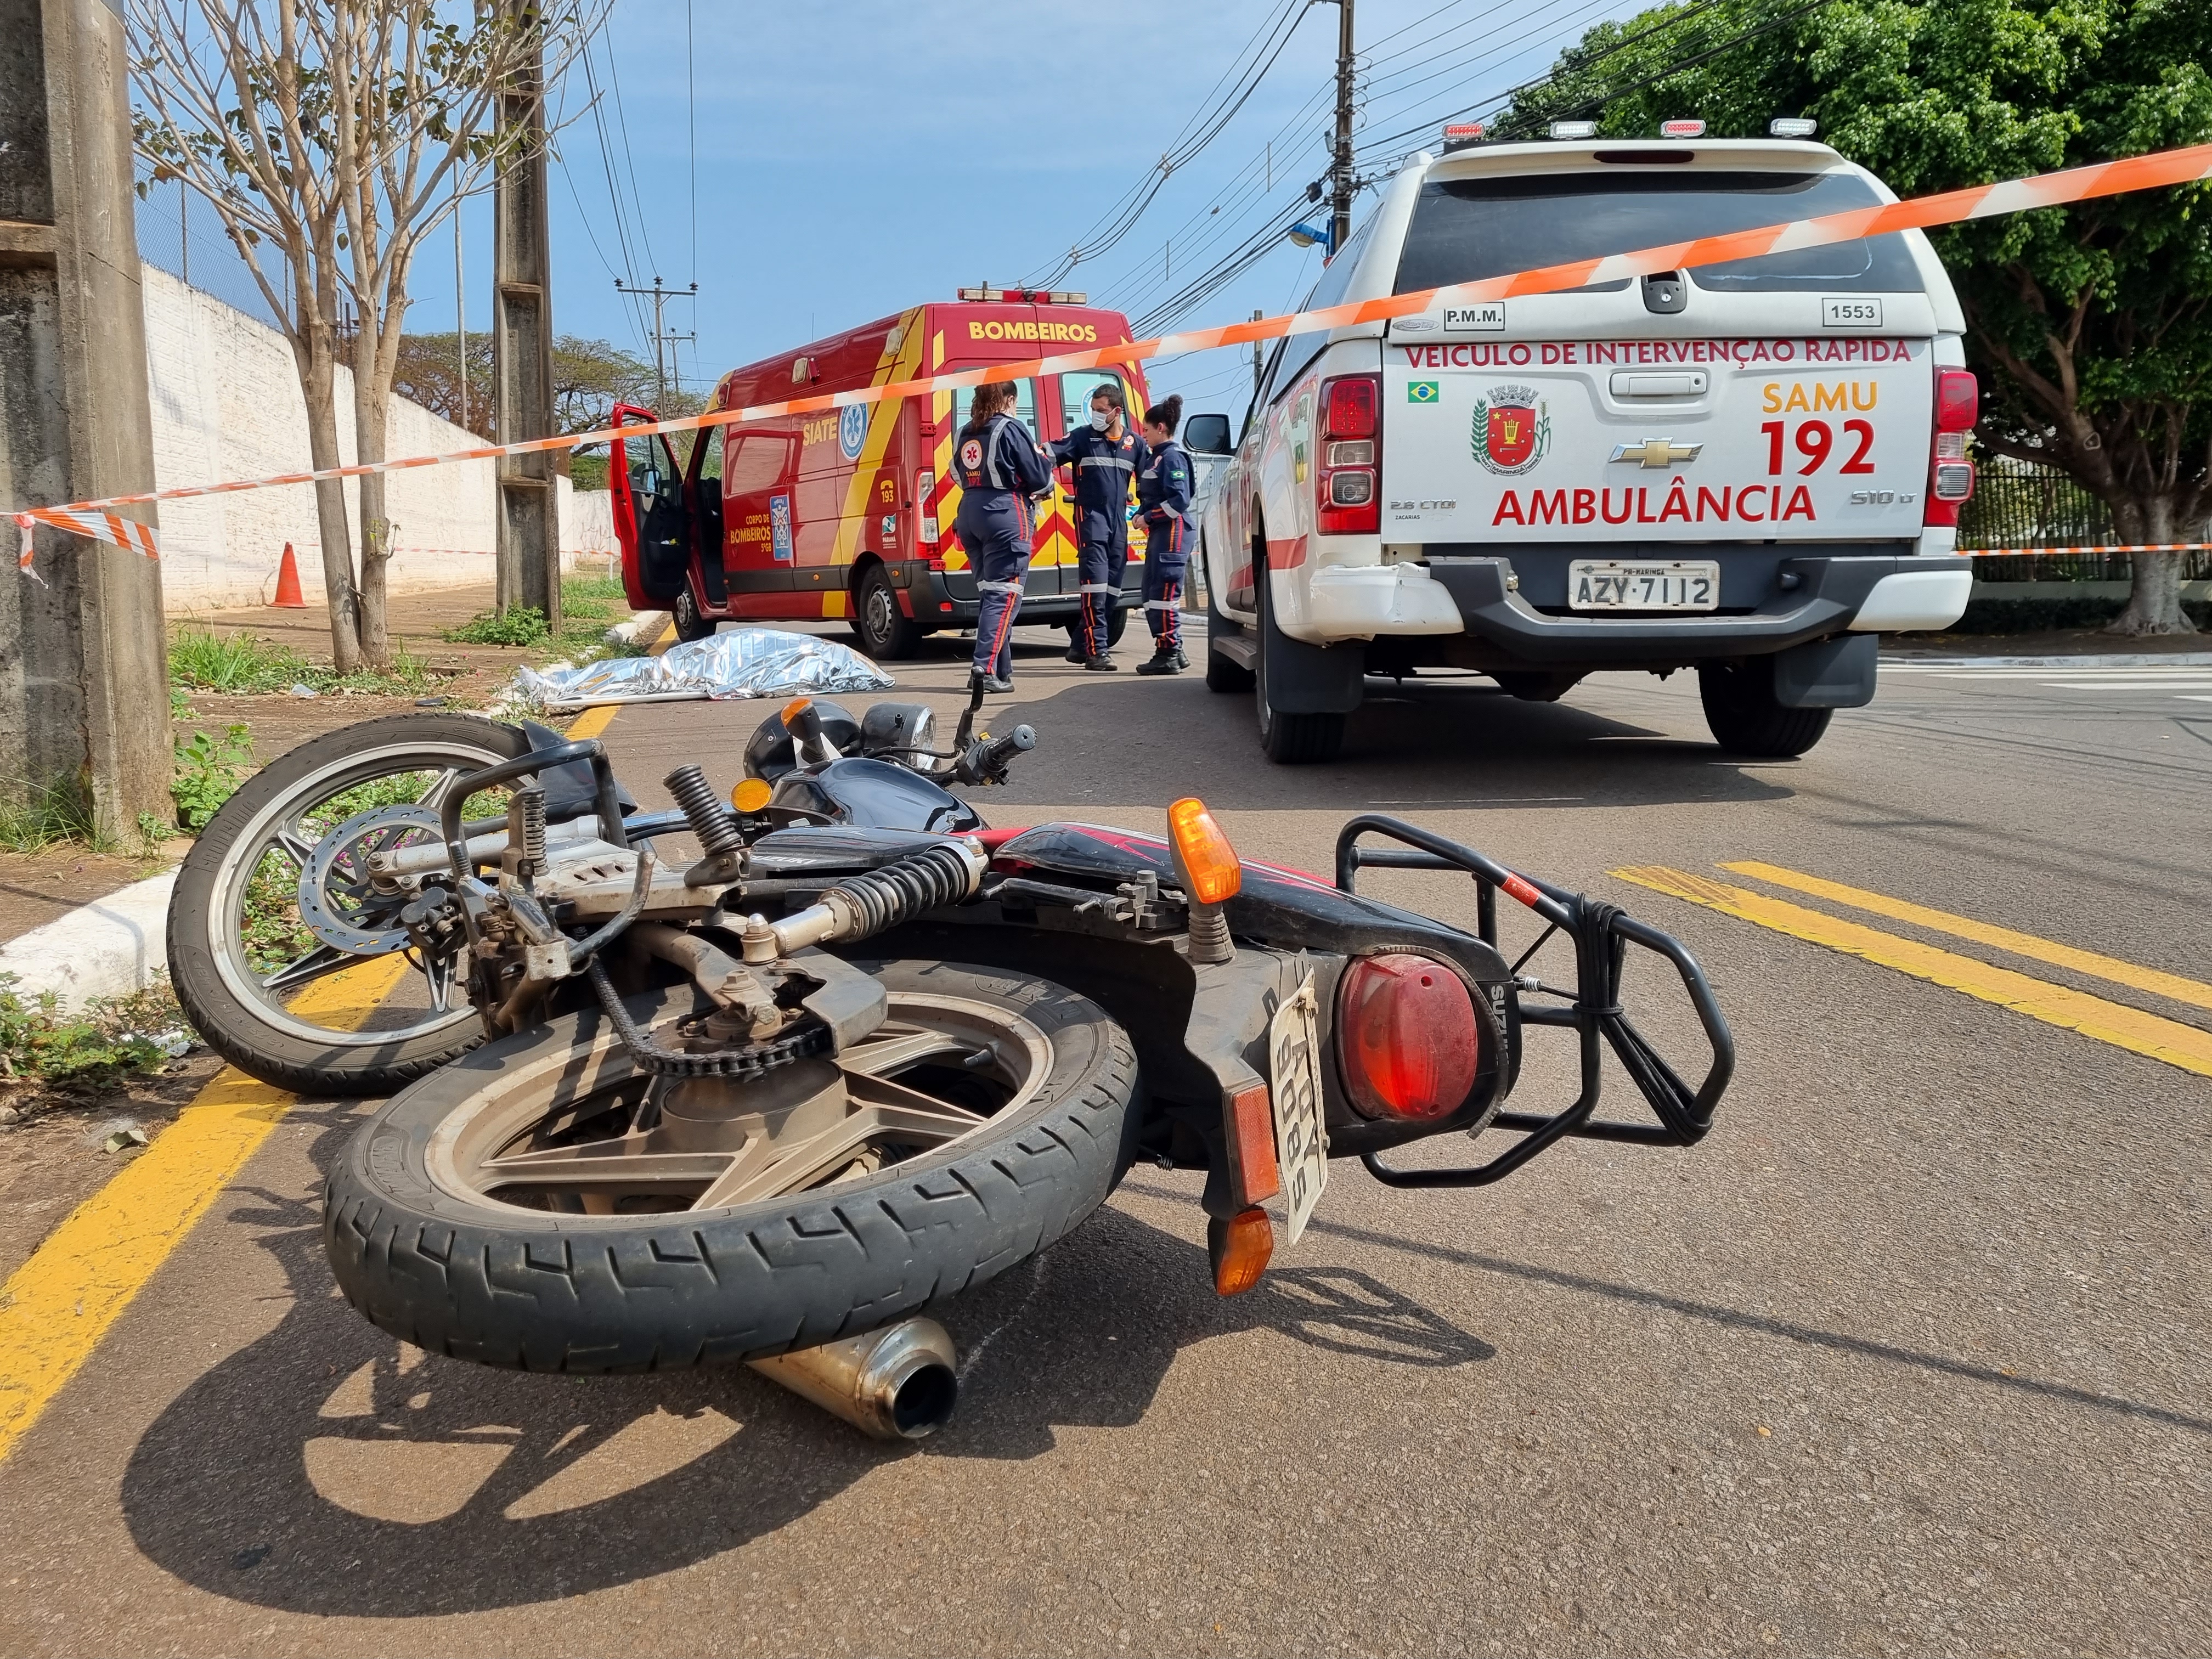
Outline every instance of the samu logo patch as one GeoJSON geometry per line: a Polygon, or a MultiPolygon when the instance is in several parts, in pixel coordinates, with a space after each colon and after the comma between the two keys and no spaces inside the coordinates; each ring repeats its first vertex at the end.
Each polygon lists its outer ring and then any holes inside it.
{"type": "Polygon", "coordinates": [[[1504,384],[1490,388],[1474,405],[1470,436],[1473,458],[1494,473],[1510,477],[1525,473],[1540,462],[1548,447],[1551,433],[1547,408],[1534,387],[1504,384]]]}

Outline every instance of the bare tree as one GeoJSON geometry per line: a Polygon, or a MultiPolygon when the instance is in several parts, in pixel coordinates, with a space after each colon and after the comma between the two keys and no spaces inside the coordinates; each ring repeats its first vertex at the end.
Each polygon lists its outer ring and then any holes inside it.
{"type": "MultiPolygon", "coordinates": [[[[128,0],[127,16],[136,88],[135,141],[157,182],[177,178],[211,204],[290,341],[307,412],[312,465],[318,471],[340,465],[335,373],[342,351],[351,357],[356,461],[386,459],[386,418],[408,301],[407,276],[422,241],[469,196],[487,188],[507,145],[526,141],[495,132],[495,106],[502,85],[543,46],[550,86],[604,19],[607,0],[546,0],[541,8],[477,5],[463,23],[429,0],[128,0]],[[340,331],[340,294],[351,301],[358,327],[340,331]]],[[[363,549],[356,577],[342,483],[315,485],[335,663],[340,672],[389,658],[383,605],[391,543],[383,475],[358,480],[363,549]]]]}

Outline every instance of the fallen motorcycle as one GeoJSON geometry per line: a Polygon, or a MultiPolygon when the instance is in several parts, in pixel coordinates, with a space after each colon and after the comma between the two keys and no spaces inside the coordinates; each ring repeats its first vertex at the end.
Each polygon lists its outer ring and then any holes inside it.
{"type": "Polygon", "coordinates": [[[340,1288],[371,1321],[413,1344],[496,1365],[596,1372],[748,1360],[879,1435],[925,1433],[952,1407],[951,1346],[926,1312],[1054,1243],[1103,1202],[1136,1159],[1201,1171],[1212,1272],[1221,1293],[1245,1291],[1305,1228],[1334,1159],[1356,1156],[1380,1182],[1416,1188],[1491,1183],[1568,1136],[1686,1146],[1705,1135],[1734,1064],[1731,1038],[1705,975],[1680,944],[1610,905],[1535,879],[1407,822],[1361,814],[1339,835],[1334,881],[1239,858],[1199,799],[1176,802],[1164,837],[1073,823],[993,830],[950,786],[1000,782],[1034,735],[971,736],[981,689],[945,748],[927,705],[881,702],[856,719],[834,703],[799,699],[760,726],[726,803],[695,764],[667,775],[676,811],[638,811],[597,742],[447,713],[374,720],[311,741],[264,769],[221,810],[182,868],[168,923],[173,982],[195,1026],[233,1064],[275,1085],[320,1096],[398,1093],[357,1132],[328,1176],[325,1241],[340,1288]],[[1620,1000],[1629,946],[1664,957],[1683,985],[1711,1057],[1692,1088],[1629,1022],[1620,1000]],[[1475,884],[1475,934],[1355,893],[1359,870],[1458,872],[1475,884]],[[1531,1031],[1547,1025],[1574,1033],[1581,1089],[1555,1111],[1504,1110],[1531,1031]],[[1506,1142],[1474,1165],[1403,1167],[1390,1154],[1443,1133],[1506,1142]],[[1650,1106],[1651,1121],[1595,1116],[1607,1051],[1650,1106]],[[1547,924],[1518,962],[1500,955],[1496,901],[1503,893],[1547,924]],[[1572,949],[1572,981],[1547,984],[1530,964],[1555,938],[1572,949]],[[659,860],[655,841],[684,835],[701,849],[683,868],[659,860]]]}

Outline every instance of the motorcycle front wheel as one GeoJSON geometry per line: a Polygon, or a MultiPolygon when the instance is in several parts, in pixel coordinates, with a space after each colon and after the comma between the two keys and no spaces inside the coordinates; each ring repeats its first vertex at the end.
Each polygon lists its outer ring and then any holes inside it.
{"type": "MultiPolygon", "coordinates": [[[[869,964],[890,995],[887,1023],[833,1059],[799,1060],[748,1080],[656,1078],[637,1068],[605,1013],[593,1008],[486,1045],[398,1095],[357,1133],[331,1170],[324,1237],[338,1285],[357,1309],[386,1331],[431,1351],[509,1368],[582,1372],[671,1369],[765,1357],[863,1332],[927,1309],[1045,1249],[1102,1205],[1130,1164],[1137,1131],[1135,1054],[1127,1035],[1097,1006],[1062,987],[988,968],[915,960],[869,964]]],[[[689,986],[629,998],[629,1017],[647,1030],[695,1010],[689,986]]]]}
{"type": "MultiPolygon", "coordinates": [[[[465,775],[520,757],[530,746],[521,730],[470,714],[422,712],[364,721],[324,734],[270,762],[219,809],[180,867],[167,918],[167,958],[174,992],[191,1024],[225,1060],[262,1081],[312,1096],[385,1095],[430,1072],[482,1040],[483,1026],[456,981],[454,959],[426,962],[412,951],[398,915],[410,895],[375,891],[363,861],[372,852],[437,840],[436,811],[446,793],[465,775]]],[[[466,805],[471,819],[503,812],[507,794],[499,789],[466,805]]]]}

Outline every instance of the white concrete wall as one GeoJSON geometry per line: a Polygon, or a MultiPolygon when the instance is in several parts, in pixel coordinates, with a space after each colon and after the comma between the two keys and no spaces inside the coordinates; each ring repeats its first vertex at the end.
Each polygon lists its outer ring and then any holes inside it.
{"type": "MultiPolygon", "coordinates": [[[[143,266],[156,480],[161,489],[306,471],[310,465],[305,405],[289,346],[278,332],[151,265],[143,266]]],[[[311,486],[297,485],[160,504],[165,606],[172,614],[267,601],[284,544],[293,544],[309,598],[322,591],[320,544],[311,486]]],[[[489,583],[493,571],[494,463],[479,461],[394,473],[387,488],[387,512],[398,528],[389,579],[394,592],[489,583]]],[[[580,492],[561,481],[559,503],[564,565],[597,567],[616,547],[607,492],[580,492]]],[[[387,453],[395,458],[474,447],[482,440],[405,399],[392,398],[387,453]]],[[[354,462],[350,372],[341,368],[337,394],[341,465],[354,462]]],[[[357,486],[348,483],[347,493],[358,551],[357,486]]]]}

